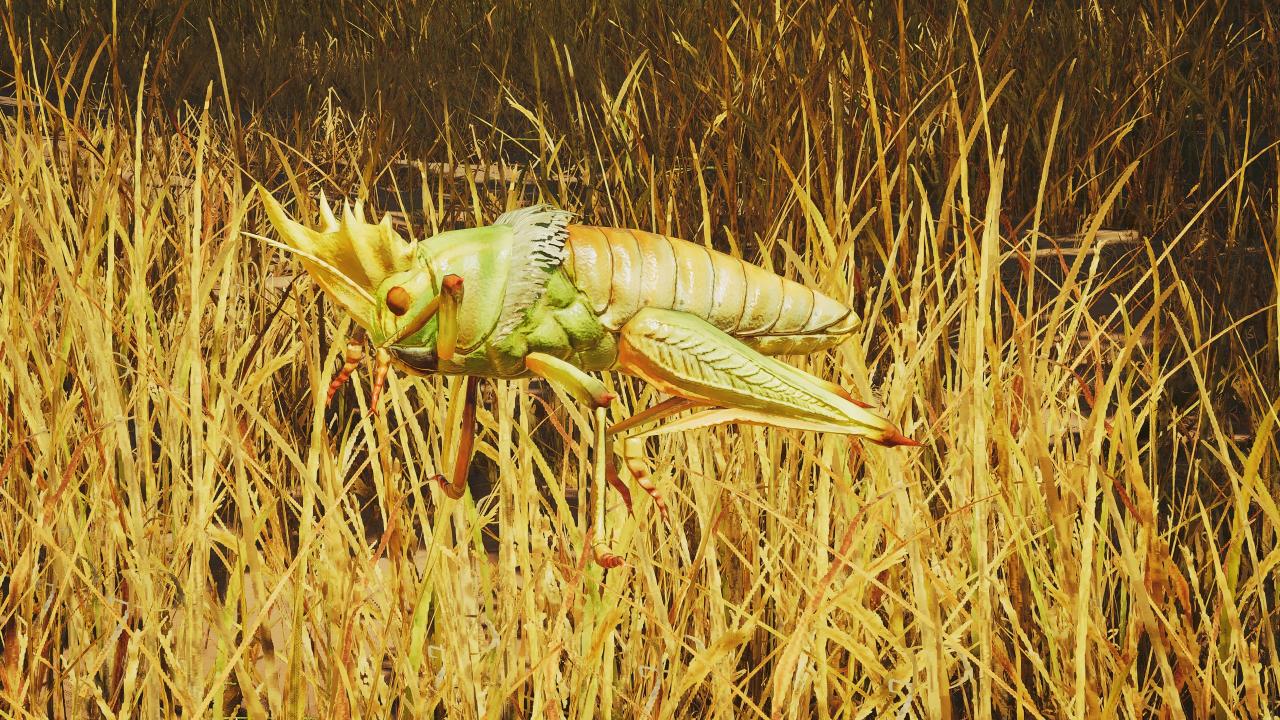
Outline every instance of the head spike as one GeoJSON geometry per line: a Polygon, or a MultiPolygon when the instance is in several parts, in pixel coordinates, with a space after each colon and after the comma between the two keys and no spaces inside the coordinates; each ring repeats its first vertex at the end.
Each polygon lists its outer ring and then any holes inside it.
{"type": "Polygon", "coordinates": [[[356,220],[363,224],[367,224],[364,208],[363,200],[358,198],[357,198],[354,205],[354,212],[356,220]]]}
{"type": "Polygon", "coordinates": [[[389,276],[415,267],[412,247],[390,228],[380,229],[358,221],[350,205],[344,202],[342,220],[333,217],[333,207],[322,196],[321,215],[325,227],[317,231],[306,228],[292,220],[263,188],[261,194],[268,215],[287,248],[300,257],[307,270],[337,302],[347,308],[363,327],[370,328],[375,321],[374,314],[377,304],[373,296],[381,283],[389,276]]]}
{"type": "Polygon", "coordinates": [[[321,231],[325,233],[329,233],[336,232],[339,227],[338,221],[322,189],[319,196],[320,213],[323,224],[321,231]]]}

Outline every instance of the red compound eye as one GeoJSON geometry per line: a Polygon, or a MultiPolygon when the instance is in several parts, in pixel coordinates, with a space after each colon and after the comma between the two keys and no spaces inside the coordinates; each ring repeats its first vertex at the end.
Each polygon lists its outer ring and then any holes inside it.
{"type": "Polygon", "coordinates": [[[401,286],[394,286],[388,292],[386,298],[386,304],[388,309],[396,316],[402,316],[408,311],[411,301],[411,295],[401,286]]]}

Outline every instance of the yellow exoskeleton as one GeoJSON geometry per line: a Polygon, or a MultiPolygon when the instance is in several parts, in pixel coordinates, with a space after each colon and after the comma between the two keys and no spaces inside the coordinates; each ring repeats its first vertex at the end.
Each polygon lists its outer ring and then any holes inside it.
{"type": "MultiPolygon", "coordinates": [[[[322,227],[315,231],[294,222],[265,190],[261,193],[272,224],[318,283],[349,312],[367,335],[349,342],[346,363],[328,391],[330,398],[362,360],[366,341],[377,350],[372,401],[375,410],[388,368],[393,364],[416,374],[438,373],[468,375],[463,440],[448,493],[456,498],[464,489],[473,426],[477,377],[516,378],[540,375],[595,408],[596,468],[631,501],[606,451],[607,438],[691,409],[691,414],[625,440],[623,453],[629,469],[665,515],[665,504],[647,479],[641,437],[732,422],[857,435],[886,446],[917,444],[839,387],[770,356],[809,353],[835,346],[855,332],[860,320],[846,304],[744,261],[680,239],[640,231],[571,224],[571,214],[545,205],[507,212],[489,226],[445,232],[410,245],[388,223],[366,223],[361,206],[345,206],[341,221],[321,198],[322,227]],[[647,381],[672,397],[606,429],[605,408],[615,399],[590,371],[619,371],[647,381]]],[[[597,560],[610,567],[621,560],[598,548],[597,560]]],[[[602,523],[603,505],[597,492],[597,523],[602,523]]]]}

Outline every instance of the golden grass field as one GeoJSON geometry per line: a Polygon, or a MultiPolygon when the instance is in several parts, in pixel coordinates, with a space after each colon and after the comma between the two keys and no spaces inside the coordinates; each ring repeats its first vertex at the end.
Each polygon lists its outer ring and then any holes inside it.
{"type": "MultiPolygon", "coordinates": [[[[553,718],[1272,718],[1280,706],[1276,410],[1280,403],[1280,152],[1280,14],[1263,3],[976,3],[606,3],[584,0],[511,4],[302,2],[64,3],[12,0],[3,6],[6,76],[0,80],[0,671],[0,718],[322,717],[553,718]],[[542,198],[597,224],[636,227],[704,242],[849,301],[865,319],[864,332],[834,352],[789,360],[868,399],[925,447],[889,450],[839,437],[755,427],[719,427],[650,442],[654,476],[673,512],[669,527],[640,492],[632,518],[610,492],[608,533],[626,565],[606,572],[590,561],[588,470],[581,411],[538,383],[485,382],[471,492],[453,502],[429,478],[452,462],[460,379],[393,376],[382,416],[367,416],[368,372],[323,407],[350,323],[288,257],[252,236],[274,237],[252,188],[259,182],[312,224],[318,196],[361,198],[416,240],[542,198]]],[[[621,397],[615,418],[655,400],[642,384],[609,377],[621,397]]]]}

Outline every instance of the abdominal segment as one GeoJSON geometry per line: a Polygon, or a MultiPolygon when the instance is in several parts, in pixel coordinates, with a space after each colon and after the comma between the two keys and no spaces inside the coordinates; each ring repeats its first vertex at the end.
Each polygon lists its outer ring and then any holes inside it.
{"type": "Polygon", "coordinates": [[[859,322],[851,308],[819,292],[734,257],[680,239],[634,230],[570,225],[568,251],[564,266],[574,284],[586,295],[604,327],[617,331],[642,308],[653,307],[690,313],[766,354],[805,353],[832,346],[849,335],[859,322]]]}

